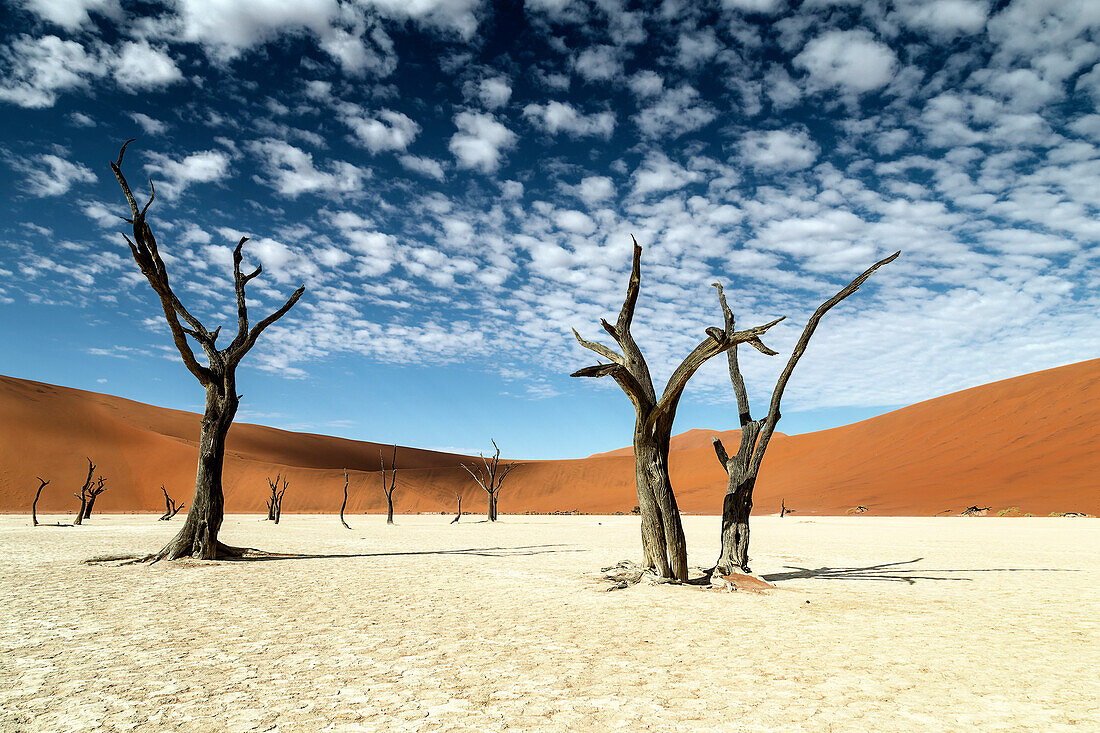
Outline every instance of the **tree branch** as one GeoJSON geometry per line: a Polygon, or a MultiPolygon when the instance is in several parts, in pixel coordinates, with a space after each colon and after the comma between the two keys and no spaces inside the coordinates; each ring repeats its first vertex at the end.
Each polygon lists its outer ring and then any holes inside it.
{"type": "Polygon", "coordinates": [[[624,357],[615,352],[611,349],[597,342],[592,342],[584,340],[576,330],[572,329],[574,335],[581,346],[590,350],[617,364],[622,365],[625,363],[624,357]]]}
{"type": "MultiPolygon", "coordinates": [[[[739,348],[736,344],[727,351],[728,369],[738,405],[739,421],[742,427],[752,420],[751,413],[745,384],[739,368],[737,352],[739,348]]],[[[735,331],[735,317],[727,303],[721,282],[716,282],[711,285],[717,289],[719,301],[724,317],[726,335],[731,336],[735,331]]]]}
{"type": "Polygon", "coordinates": [[[759,437],[757,447],[752,457],[751,470],[758,471],[766,449],[777,423],[781,417],[780,406],[783,393],[794,369],[805,350],[822,317],[832,308],[856,291],[877,269],[895,260],[902,253],[899,251],[877,262],[857,277],[843,289],[819,306],[807,323],[774,389],[767,417],[759,437]]]}

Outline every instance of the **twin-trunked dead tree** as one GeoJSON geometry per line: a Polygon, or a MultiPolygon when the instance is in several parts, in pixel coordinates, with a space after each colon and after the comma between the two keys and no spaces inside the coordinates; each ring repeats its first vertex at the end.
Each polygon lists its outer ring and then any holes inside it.
{"type": "Polygon", "coordinates": [[[267,507],[268,513],[266,520],[273,521],[277,525],[281,518],[282,499],[288,486],[288,479],[282,478],[282,483],[280,487],[281,474],[277,474],[274,481],[267,477],[267,481],[271,495],[267,501],[267,507]]]}
{"type": "MultiPolygon", "coordinates": [[[[737,401],[741,433],[739,449],[730,457],[718,436],[712,439],[717,456],[728,476],[727,489],[723,503],[720,556],[715,569],[720,574],[728,574],[737,570],[746,573],[750,572],[748,552],[749,542],[749,517],[751,512],[753,491],[766,450],[781,415],[780,406],[783,392],[797,364],[822,317],[832,308],[857,290],[870,275],[899,256],[898,252],[876,263],[818,308],[808,321],[774,389],[766,418],[752,420],[745,384],[739,367],[736,344],[727,351],[729,374],[737,401]]],[[[721,284],[714,282],[724,316],[726,334],[735,334],[735,318],[728,305],[721,284]]],[[[781,517],[788,512],[784,502],[781,508],[781,517]]]]}
{"type": "Polygon", "coordinates": [[[89,457],[88,460],[89,467],[87,477],[78,494],[74,491],[74,495],[81,502],[73,525],[81,525],[83,520],[90,517],[95,500],[100,494],[107,490],[105,486],[106,480],[102,475],[98,477],[94,486],[92,476],[96,466],[89,457]]]}
{"type": "Polygon", "coordinates": [[[177,513],[183,509],[185,505],[183,503],[177,504],[168,494],[163,484],[161,488],[164,495],[166,506],[165,513],[158,518],[159,521],[170,521],[177,513]]]}
{"type": "Polygon", "coordinates": [[[126,237],[133,257],[159,299],[176,347],[185,365],[206,391],[206,404],[202,420],[194,496],[185,522],[179,533],[162,550],[142,560],[178,559],[184,557],[207,559],[242,555],[244,550],[227,546],[217,540],[224,513],[223,466],[227,435],[238,407],[240,396],[236,392],[235,372],[242,359],[253,348],[262,332],[291,309],[304,292],[304,286],[297,289],[280,308],[250,327],[245,291],[246,284],[262,272],[261,266],[246,274],[241,271],[242,250],[247,238],[242,238],[233,250],[233,272],[238,318],[238,330],[232,341],[222,350],[215,345],[222,329],[208,330],[181,302],[173,290],[146,214],[155,197],[155,191],[150,183],[150,198],[143,208],[139,206],[121,170],[124,155],[130,140],[121,147],[118,160],[111,165],[132,213],[133,241],[126,237]],[[199,363],[189,342],[189,337],[200,345],[208,361],[207,366],[199,363]]]}
{"type": "Polygon", "coordinates": [[[574,334],[581,345],[610,361],[579,370],[571,375],[575,377],[613,377],[634,405],[636,416],[633,444],[634,448],[637,494],[641,519],[641,534],[646,566],[657,571],[661,578],[685,582],[688,578],[687,552],[680,516],[668,472],[669,443],[677,406],[690,377],[709,359],[744,342],[769,356],[776,353],[763,344],[760,337],[783,318],[741,331],[735,331],[731,317],[727,317],[725,328],[707,328],[706,337],[674,371],[658,400],[645,358],[631,335],[630,330],[641,282],[640,264],[642,249],[635,239],[631,274],[624,303],[615,326],[602,319],[601,324],[621,348],[618,352],[602,344],[584,340],[574,329],[574,334]]]}
{"type": "MultiPolygon", "coordinates": [[[[495,453],[492,459],[487,459],[483,454],[479,454],[483,466],[474,465],[474,470],[464,464],[460,464],[488,494],[488,521],[497,521],[497,505],[500,490],[505,479],[512,470],[522,464],[510,463],[501,468],[500,463],[500,450],[495,441],[491,439],[495,449],[495,453]]],[[[459,495],[459,518],[461,515],[461,499],[459,495]]]]}

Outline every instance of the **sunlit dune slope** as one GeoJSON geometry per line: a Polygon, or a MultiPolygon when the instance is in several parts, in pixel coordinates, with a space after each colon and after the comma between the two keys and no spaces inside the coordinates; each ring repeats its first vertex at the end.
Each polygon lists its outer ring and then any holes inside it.
{"type": "MultiPolygon", "coordinates": [[[[781,500],[801,514],[840,514],[859,504],[878,515],[930,515],[974,505],[1042,514],[1070,511],[1100,512],[1100,365],[1099,359],[1013,378],[937,398],[858,423],[805,435],[775,435],[756,492],[756,512],[775,513],[781,500]]],[[[91,456],[110,487],[96,502],[97,511],[159,511],[163,506],[162,483],[176,500],[191,500],[200,417],[195,414],[155,407],[115,397],[0,376],[0,512],[27,512],[39,475],[51,480],[39,503],[39,514],[71,513],[78,501],[72,496],[86,474],[85,456],[91,456]]],[[[226,461],[226,507],[229,512],[263,512],[267,477],[281,471],[291,482],[284,501],[284,512],[336,512],[343,495],[343,468],[350,470],[349,513],[376,512],[385,509],[378,472],[380,447],[389,461],[391,447],[239,423],[231,430],[226,461]]],[[[628,511],[636,504],[630,448],[573,460],[527,461],[511,473],[499,503],[502,512],[577,510],[588,512],[628,511]]],[[[464,495],[464,510],[483,509],[483,493],[459,465],[469,457],[409,448],[398,448],[397,512],[454,511],[456,491],[464,495]]],[[[673,483],[683,512],[719,513],[726,479],[709,443],[718,433],[733,451],[738,433],[692,430],[673,438],[670,460],[673,483]]]]}

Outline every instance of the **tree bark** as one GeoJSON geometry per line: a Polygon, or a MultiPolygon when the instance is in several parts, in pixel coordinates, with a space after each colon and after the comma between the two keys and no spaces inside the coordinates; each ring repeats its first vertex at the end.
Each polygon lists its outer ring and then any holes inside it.
{"type": "Polygon", "coordinates": [[[609,360],[610,364],[601,363],[573,372],[572,377],[612,377],[632,402],[636,413],[634,440],[636,483],[643,550],[647,568],[655,570],[663,578],[679,581],[688,580],[686,544],[680,515],[668,472],[668,458],[670,438],[678,403],[690,378],[709,359],[742,343],[747,343],[765,352],[769,351],[760,340],[760,336],[782,319],[740,332],[715,328],[706,329],[706,338],[688,354],[672,374],[658,400],[645,358],[630,332],[641,283],[640,264],[642,249],[635,239],[631,274],[624,303],[615,325],[603,320],[601,325],[620,347],[620,352],[596,342],[586,341],[574,329],[574,334],[580,345],[609,360]]]}
{"type": "Polygon", "coordinates": [[[456,515],[451,524],[459,522],[462,514],[461,507],[462,499],[461,494],[456,494],[458,505],[456,515]]]}
{"type": "Polygon", "coordinates": [[[80,499],[81,504],[73,525],[81,525],[86,512],[88,497],[88,493],[91,487],[93,473],[96,465],[87,457],[89,467],[86,479],[80,490],[79,494],[74,493],[74,496],[80,499]]]}
{"type": "MultiPolygon", "coordinates": [[[[736,343],[727,353],[730,380],[737,400],[741,434],[739,449],[733,457],[729,457],[719,437],[712,438],[718,459],[728,474],[727,488],[723,503],[720,555],[714,570],[724,575],[739,571],[749,574],[749,522],[753,501],[753,492],[766,450],[781,415],[780,409],[782,397],[786,385],[822,317],[832,308],[857,290],[862,283],[881,266],[899,257],[900,251],[876,263],[828,300],[818,307],[807,323],[774,389],[766,419],[752,420],[747,391],[739,366],[736,343]]],[[[727,336],[735,333],[735,318],[727,303],[721,283],[714,283],[724,316],[727,336]]],[[[767,355],[777,354],[761,344],[748,342],[767,355]]],[[[787,513],[784,502],[781,508],[781,517],[787,513]]]]}
{"type": "Polygon", "coordinates": [[[40,481],[40,485],[36,491],[36,495],[32,503],[32,526],[38,526],[36,511],[36,506],[44,487],[51,482],[36,476],[36,478],[40,481]]]}
{"type": "Polygon", "coordinates": [[[305,286],[299,287],[279,308],[250,327],[245,286],[262,272],[262,265],[249,273],[242,272],[243,248],[249,237],[242,237],[232,252],[234,293],[237,307],[237,331],[229,345],[223,348],[216,346],[222,327],[209,330],[185,307],[172,288],[164,261],[146,215],[155,199],[155,189],[150,181],[150,196],[144,207],[140,207],[120,168],[130,139],[121,147],[117,161],[110,164],[130,209],[133,238],[125,237],[133,258],[158,298],[176,348],[185,366],[206,390],[206,405],[202,422],[194,495],[187,519],[177,536],[158,553],[140,558],[144,560],[176,559],[188,556],[203,559],[215,559],[221,556],[240,556],[244,551],[218,543],[217,537],[224,515],[222,477],[226,438],[239,404],[235,383],[235,370],[266,329],[285,315],[301,298],[305,286]],[[190,339],[198,343],[207,358],[207,365],[198,363],[190,339]]]}
{"type": "Polygon", "coordinates": [[[340,520],[343,526],[347,529],[351,529],[344,518],[344,514],[347,502],[349,477],[346,469],[344,469],[344,473],[345,481],[343,495],[343,502],[340,511],[340,520]]]}
{"type": "Polygon", "coordinates": [[[239,404],[235,389],[235,380],[231,377],[220,385],[210,385],[207,389],[206,407],[202,419],[194,497],[186,520],[178,534],[161,551],[162,559],[173,560],[185,557],[207,560],[217,559],[225,546],[220,544],[217,539],[224,516],[223,469],[227,436],[239,404]]]}

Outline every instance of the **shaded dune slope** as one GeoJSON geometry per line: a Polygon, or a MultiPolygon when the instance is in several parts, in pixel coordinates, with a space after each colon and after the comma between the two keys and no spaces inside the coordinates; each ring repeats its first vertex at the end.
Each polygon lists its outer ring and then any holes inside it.
{"type": "MultiPolygon", "coordinates": [[[[1100,365],[1099,359],[1013,378],[940,397],[847,426],[797,436],[775,435],[756,490],[756,513],[777,513],[781,499],[801,514],[841,514],[860,504],[876,515],[930,515],[974,505],[1042,514],[1070,511],[1100,514],[1100,365]]],[[[27,512],[40,475],[51,480],[39,503],[39,514],[69,513],[76,508],[75,492],[86,474],[85,456],[91,456],[110,487],[97,501],[96,509],[107,512],[162,510],[161,483],[176,500],[191,501],[200,417],[195,414],[155,407],[115,397],[0,376],[0,512],[27,512]]],[[[343,490],[343,467],[350,472],[348,513],[383,512],[385,504],[378,473],[380,448],[389,460],[390,446],[238,423],[231,430],[226,462],[226,509],[230,512],[262,512],[267,491],[265,478],[281,471],[291,481],[284,502],[284,512],[338,512],[343,490]]],[[[526,462],[511,474],[499,501],[502,512],[573,510],[602,513],[629,510],[635,504],[632,455],[628,448],[582,459],[526,462]]],[[[398,449],[397,512],[454,511],[456,493],[462,493],[464,510],[483,511],[485,496],[458,464],[475,458],[403,447],[398,449]]],[[[686,513],[719,513],[726,478],[710,446],[711,435],[719,434],[732,450],[738,442],[738,431],[691,430],[673,438],[670,466],[679,504],[686,513]]]]}

